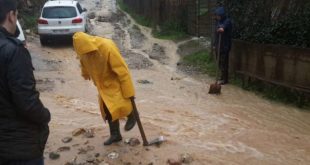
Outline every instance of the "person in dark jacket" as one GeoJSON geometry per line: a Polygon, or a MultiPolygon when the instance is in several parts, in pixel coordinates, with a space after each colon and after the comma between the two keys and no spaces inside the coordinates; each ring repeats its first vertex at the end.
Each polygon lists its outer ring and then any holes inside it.
{"type": "Polygon", "coordinates": [[[27,49],[24,47],[22,42],[15,38],[18,33],[16,30],[16,24],[18,12],[16,0],[0,0],[0,165],[43,165],[43,153],[49,133],[48,124],[50,120],[50,112],[42,103],[39,98],[39,92],[36,90],[35,85],[36,84],[33,72],[33,66],[31,61],[31,57],[27,49]]]}
{"type": "Polygon", "coordinates": [[[218,82],[222,85],[228,83],[229,61],[229,53],[231,48],[232,28],[232,24],[230,19],[226,16],[225,9],[222,7],[218,7],[215,11],[216,19],[217,21],[214,47],[212,47],[218,51],[219,40],[221,36],[221,40],[220,47],[219,67],[221,71],[221,80],[218,82]]]}

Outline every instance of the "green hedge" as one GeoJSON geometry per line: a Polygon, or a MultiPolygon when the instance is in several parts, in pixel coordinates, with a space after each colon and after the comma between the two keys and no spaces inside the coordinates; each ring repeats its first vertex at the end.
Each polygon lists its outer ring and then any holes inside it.
{"type": "Polygon", "coordinates": [[[233,36],[234,38],[253,42],[269,44],[273,44],[290,45],[300,47],[310,47],[310,0],[292,0],[288,3],[283,3],[287,1],[275,0],[260,0],[256,1],[250,0],[226,0],[225,5],[227,9],[229,15],[233,21],[234,25],[234,32],[233,36]]]}

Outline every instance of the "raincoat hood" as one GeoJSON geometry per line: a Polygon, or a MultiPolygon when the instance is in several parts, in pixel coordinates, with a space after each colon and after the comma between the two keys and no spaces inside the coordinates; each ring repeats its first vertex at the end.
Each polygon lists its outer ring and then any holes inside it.
{"type": "Polygon", "coordinates": [[[78,32],[74,34],[73,39],[73,45],[76,53],[80,56],[84,55],[91,52],[99,50],[96,44],[96,37],[92,36],[82,32],[78,32]]]}
{"type": "Polygon", "coordinates": [[[226,13],[224,7],[218,7],[217,9],[216,7],[215,14],[217,15],[222,17],[222,18],[226,17],[226,13]]]}

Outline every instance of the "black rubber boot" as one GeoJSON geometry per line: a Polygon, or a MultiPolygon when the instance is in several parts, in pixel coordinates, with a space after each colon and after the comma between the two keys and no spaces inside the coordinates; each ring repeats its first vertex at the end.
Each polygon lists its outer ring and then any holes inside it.
{"type": "Polygon", "coordinates": [[[117,120],[113,122],[111,121],[109,121],[110,134],[110,138],[104,142],[104,145],[111,145],[113,143],[118,142],[122,140],[122,137],[120,133],[119,122],[119,120],[117,120]]]}
{"type": "Polygon", "coordinates": [[[129,131],[130,130],[134,127],[136,123],[136,119],[134,113],[134,111],[132,111],[127,117],[127,121],[124,128],[126,130],[124,131],[129,131]]]}

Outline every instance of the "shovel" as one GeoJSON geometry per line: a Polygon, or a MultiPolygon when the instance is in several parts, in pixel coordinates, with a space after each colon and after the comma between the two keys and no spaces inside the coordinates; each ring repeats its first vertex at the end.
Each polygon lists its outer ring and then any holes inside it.
{"type": "Polygon", "coordinates": [[[145,135],[145,133],[141,122],[137,108],[134,100],[136,98],[132,97],[130,98],[133,108],[133,110],[135,118],[136,118],[140,133],[141,133],[141,135],[143,142],[143,146],[159,145],[165,141],[166,141],[163,136],[159,136],[159,137],[149,142],[148,141],[145,135]]]}
{"type": "Polygon", "coordinates": [[[217,64],[216,71],[216,79],[215,83],[211,84],[209,90],[209,94],[220,94],[221,92],[221,86],[218,82],[218,78],[219,74],[218,76],[219,64],[220,53],[221,41],[221,36],[222,36],[220,32],[219,37],[218,49],[216,53],[217,53],[216,58],[217,62],[216,66],[217,64]]]}

